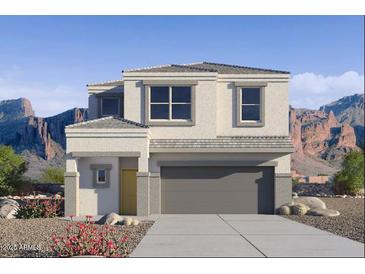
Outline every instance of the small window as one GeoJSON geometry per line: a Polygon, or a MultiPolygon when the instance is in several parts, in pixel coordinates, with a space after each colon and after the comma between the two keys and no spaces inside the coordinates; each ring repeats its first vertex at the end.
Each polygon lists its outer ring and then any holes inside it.
{"type": "Polygon", "coordinates": [[[192,120],[192,112],[191,105],[192,101],[191,94],[191,87],[187,86],[163,86],[153,87],[153,85],[150,89],[150,119],[155,120],[192,120]]]}
{"type": "Polygon", "coordinates": [[[101,115],[104,116],[119,116],[120,114],[120,99],[118,98],[102,98],[101,101],[101,115]]]}
{"type": "Polygon", "coordinates": [[[261,119],[261,113],[260,115],[261,109],[261,89],[259,88],[253,87],[249,87],[251,88],[242,88],[241,91],[241,120],[243,121],[254,122],[259,122],[261,119]]]}
{"type": "Polygon", "coordinates": [[[105,184],[106,182],[106,170],[104,169],[98,169],[97,172],[97,184],[105,184]]]}

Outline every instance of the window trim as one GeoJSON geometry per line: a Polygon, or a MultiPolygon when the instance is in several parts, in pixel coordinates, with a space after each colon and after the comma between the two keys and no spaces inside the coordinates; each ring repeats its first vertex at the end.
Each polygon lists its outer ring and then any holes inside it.
{"type": "Polygon", "coordinates": [[[110,186],[110,170],[112,169],[112,165],[110,164],[91,164],[90,167],[92,171],[93,175],[92,184],[94,188],[109,188],[110,186]],[[105,183],[99,183],[98,180],[98,171],[100,170],[105,170],[105,183]]]}
{"type": "Polygon", "coordinates": [[[236,109],[237,107],[236,114],[236,126],[239,127],[264,127],[265,123],[265,88],[267,85],[267,83],[259,82],[235,82],[236,90],[236,104],[237,102],[236,109]],[[242,90],[245,88],[259,88],[260,92],[260,120],[256,121],[242,120],[242,90]]]}
{"type": "Polygon", "coordinates": [[[144,81],[145,99],[145,122],[147,125],[156,126],[195,126],[195,91],[197,82],[193,81],[172,81],[168,82],[160,81],[144,81]],[[161,86],[169,87],[169,103],[151,103],[151,87],[156,87],[161,86]],[[172,101],[172,88],[175,87],[183,87],[181,86],[190,87],[191,91],[191,102],[189,103],[180,102],[174,103],[172,101]],[[191,119],[186,120],[184,119],[172,119],[172,108],[173,104],[189,104],[191,109],[191,119]],[[169,119],[151,119],[151,104],[169,104],[169,119]]]}
{"type": "Polygon", "coordinates": [[[100,99],[100,117],[117,116],[121,116],[121,97],[119,96],[101,96],[100,99]],[[118,113],[116,115],[108,114],[103,114],[103,100],[105,99],[113,99],[118,100],[118,113]]]}

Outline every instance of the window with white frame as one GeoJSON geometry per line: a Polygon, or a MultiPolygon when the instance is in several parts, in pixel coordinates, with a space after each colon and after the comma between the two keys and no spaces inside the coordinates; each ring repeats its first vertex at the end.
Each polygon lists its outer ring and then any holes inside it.
{"type": "Polygon", "coordinates": [[[99,169],[97,170],[96,183],[99,184],[106,184],[106,170],[104,169],[99,169]]]}
{"type": "Polygon", "coordinates": [[[241,87],[240,102],[240,118],[242,122],[260,122],[262,118],[261,115],[261,88],[259,87],[243,87],[242,89],[241,87]]]}
{"type": "Polygon", "coordinates": [[[150,120],[182,120],[184,121],[192,119],[192,92],[190,86],[150,86],[150,120]]]}

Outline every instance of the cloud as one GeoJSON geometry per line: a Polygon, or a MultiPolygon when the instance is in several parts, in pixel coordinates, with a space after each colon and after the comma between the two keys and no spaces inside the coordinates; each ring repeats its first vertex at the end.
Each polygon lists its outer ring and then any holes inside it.
{"type": "Polygon", "coordinates": [[[36,115],[42,117],[52,116],[75,107],[87,107],[87,92],[84,87],[73,87],[65,85],[53,85],[36,82],[28,82],[20,79],[19,75],[15,74],[0,74],[0,100],[17,99],[17,98],[24,97],[30,100],[36,115]]]}
{"type": "Polygon", "coordinates": [[[334,76],[325,76],[309,72],[294,75],[291,79],[289,93],[289,100],[291,105],[295,107],[302,107],[314,109],[318,109],[322,105],[327,104],[342,97],[358,93],[362,93],[364,90],[364,76],[355,71],[348,71],[340,75],[334,76]]]}

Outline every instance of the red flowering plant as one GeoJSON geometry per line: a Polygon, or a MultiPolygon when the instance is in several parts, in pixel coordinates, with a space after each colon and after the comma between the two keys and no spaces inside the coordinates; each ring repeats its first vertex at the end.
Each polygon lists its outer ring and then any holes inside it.
{"type": "Polygon", "coordinates": [[[55,235],[52,236],[52,243],[51,248],[57,257],[86,256],[120,257],[127,257],[128,237],[125,236],[121,238],[117,236],[116,230],[109,225],[96,225],[91,216],[86,216],[86,222],[73,222],[68,225],[66,229],[66,237],[59,237],[55,235]]]}
{"type": "Polygon", "coordinates": [[[15,215],[19,219],[43,218],[53,218],[62,215],[61,208],[62,199],[26,199],[19,207],[15,215]]]}

